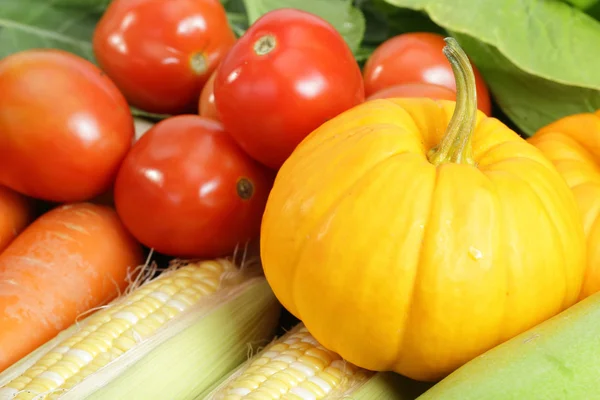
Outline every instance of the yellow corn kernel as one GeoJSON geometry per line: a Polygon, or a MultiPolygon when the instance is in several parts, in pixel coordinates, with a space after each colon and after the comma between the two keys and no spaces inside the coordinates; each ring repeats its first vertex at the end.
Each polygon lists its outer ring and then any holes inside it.
{"type": "Polygon", "coordinates": [[[337,354],[324,348],[315,340],[304,326],[300,324],[281,338],[267,346],[264,350],[245,364],[241,368],[206,397],[206,400],[273,400],[277,399],[296,400],[315,400],[324,399],[328,396],[340,395],[365,382],[373,373],[357,367],[345,361],[337,354]]]}
{"type": "MultiPolygon", "coordinates": [[[[204,298],[213,295],[225,286],[225,282],[236,284],[235,280],[226,280],[240,270],[231,262],[224,260],[215,260],[189,264],[165,272],[155,279],[143,285],[104,308],[97,311],[72,329],[72,333],[53,345],[32,364],[19,375],[3,384],[0,378],[0,400],[44,400],[57,399],[108,364],[120,359],[136,346],[157,334],[163,334],[166,325],[181,315],[187,315],[184,319],[190,320],[189,311],[204,298]]],[[[203,312],[199,312],[197,319],[202,317],[203,312]]],[[[166,336],[165,341],[174,334],[166,336]]],[[[164,368],[158,364],[155,368],[164,368]]]]}

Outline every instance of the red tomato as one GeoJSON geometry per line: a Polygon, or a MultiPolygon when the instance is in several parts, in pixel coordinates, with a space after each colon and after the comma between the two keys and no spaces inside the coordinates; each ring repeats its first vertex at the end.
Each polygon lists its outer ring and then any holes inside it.
{"type": "MultiPolygon", "coordinates": [[[[364,66],[363,73],[366,95],[369,96],[382,89],[399,84],[420,82],[441,85],[456,91],[456,85],[451,65],[443,53],[445,45],[444,36],[438,34],[422,32],[406,33],[391,38],[382,43],[371,55],[364,66]]],[[[491,115],[491,103],[488,88],[477,68],[473,64],[473,71],[475,76],[478,101],[478,108],[487,115],[491,115]]]]}
{"type": "Polygon", "coordinates": [[[96,26],[93,41],[94,53],[100,66],[115,82],[132,105],[149,112],[169,114],[177,114],[196,110],[201,89],[224,55],[235,42],[235,36],[228,23],[226,13],[219,0],[113,0],[96,26]]]}
{"type": "Polygon", "coordinates": [[[122,160],[131,146],[134,135],[134,123],[127,102],[112,81],[89,61],[67,52],[56,50],[27,50],[5,57],[0,62],[0,183],[17,191],[35,198],[57,202],[74,202],[88,200],[102,193],[110,187],[122,160]]]}
{"type": "Polygon", "coordinates": [[[396,85],[379,90],[368,97],[367,100],[390,98],[409,98],[422,97],[447,100],[456,101],[456,92],[446,87],[438,85],[426,83],[409,83],[405,84],[396,85]]]}
{"type": "Polygon", "coordinates": [[[115,206],[124,224],[141,243],[163,254],[181,257],[217,257],[231,253],[236,246],[258,236],[262,215],[275,173],[248,157],[224,130],[219,122],[195,115],[181,115],[161,121],[148,130],[134,145],[121,166],[115,184],[115,206]]]}
{"type": "Polygon", "coordinates": [[[216,76],[217,70],[215,70],[206,83],[201,93],[199,101],[199,105],[198,109],[199,115],[212,119],[220,121],[217,109],[215,104],[214,87],[214,81],[216,76]]]}
{"type": "Polygon", "coordinates": [[[326,121],[364,101],[364,87],[360,69],[344,39],[328,22],[312,14],[294,9],[278,9],[265,14],[252,25],[224,58],[217,72],[214,89],[216,104],[220,117],[226,129],[248,154],[264,164],[275,169],[279,167],[306,136],[326,121]]]}

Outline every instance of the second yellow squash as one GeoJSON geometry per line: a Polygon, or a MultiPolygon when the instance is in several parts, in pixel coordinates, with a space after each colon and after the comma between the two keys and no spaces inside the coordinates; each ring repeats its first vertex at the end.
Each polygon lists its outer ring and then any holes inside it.
{"type": "Polygon", "coordinates": [[[600,291],[600,110],[595,113],[588,113],[572,115],[561,119],[542,128],[532,137],[527,140],[540,149],[548,159],[552,161],[573,192],[579,206],[587,240],[587,267],[580,299],[600,291]]]}

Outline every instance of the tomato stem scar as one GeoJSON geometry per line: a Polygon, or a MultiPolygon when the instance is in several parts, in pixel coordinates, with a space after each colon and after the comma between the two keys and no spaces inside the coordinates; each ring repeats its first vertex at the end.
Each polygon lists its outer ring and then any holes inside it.
{"type": "Polygon", "coordinates": [[[236,190],[239,197],[244,200],[247,200],[251,198],[254,192],[254,186],[252,182],[248,179],[244,177],[245,178],[240,178],[237,182],[236,186],[236,190]]]}
{"type": "Polygon", "coordinates": [[[276,37],[270,34],[268,34],[259,38],[254,44],[254,52],[258,55],[265,55],[269,53],[277,47],[277,41],[276,37]]]}
{"type": "Polygon", "coordinates": [[[202,52],[199,52],[192,54],[191,58],[190,56],[189,64],[191,68],[194,73],[199,75],[204,73],[207,71],[208,67],[208,63],[205,56],[202,52]]]}

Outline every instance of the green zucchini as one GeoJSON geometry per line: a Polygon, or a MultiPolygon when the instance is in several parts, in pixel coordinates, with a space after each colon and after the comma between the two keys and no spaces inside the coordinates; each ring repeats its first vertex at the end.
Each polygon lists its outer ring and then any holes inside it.
{"type": "Polygon", "coordinates": [[[600,399],[600,293],[596,293],[550,319],[498,346],[465,364],[420,396],[416,400],[585,400],[600,399]]]}

